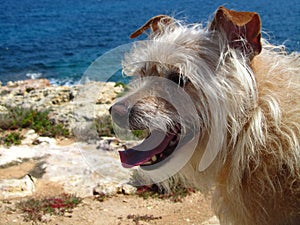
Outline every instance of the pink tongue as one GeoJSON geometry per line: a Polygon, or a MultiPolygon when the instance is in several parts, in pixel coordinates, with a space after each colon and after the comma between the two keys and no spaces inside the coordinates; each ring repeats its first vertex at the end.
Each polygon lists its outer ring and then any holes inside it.
{"type": "Polygon", "coordinates": [[[176,134],[175,133],[171,134],[165,134],[159,131],[154,131],[153,133],[140,144],[130,149],[123,151],[119,151],[120,159],[122,163],[122,166],[126,168],[130,168],[134,166],[138,166],[150,160],[153,156],[162,152],[165,150],[169,143],[173,138],[176,134]]]}

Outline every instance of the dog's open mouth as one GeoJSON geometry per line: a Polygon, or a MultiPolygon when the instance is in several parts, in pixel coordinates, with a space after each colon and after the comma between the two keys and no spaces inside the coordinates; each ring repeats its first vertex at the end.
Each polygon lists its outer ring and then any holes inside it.
{"type": "Polygon", "coordinates": [[[124,151],[119,151],[120,159],[124,168],[130,168],[136,166],[146,166],[153,165],[160,162],[165,159],[173,153],[177,146],[180,139],[180,135],[181,133],[179,128],[168,131],[167,133],[157,130],[152,131],[148,137],[140,144],[132,148],[128,149],[124,151]]]}

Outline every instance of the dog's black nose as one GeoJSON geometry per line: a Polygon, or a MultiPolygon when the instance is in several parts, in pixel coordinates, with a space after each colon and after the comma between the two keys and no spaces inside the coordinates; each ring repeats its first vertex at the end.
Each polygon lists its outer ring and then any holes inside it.
{"type": "Polygon", "coordinates": [[[124,102],[118,102],[116,103],[112,106],[109,108],[109,112],[111,115],[116,114],[119,116],[126,116],[128,113],[128,105],[124,102]]]}
{"type": "Polygon", "coordinates": [[[114,105],[110,107],[109,111],[111,115],[114,122],[119,126],[125,128],[129,127],[129,112],[130,114],[129,104],[123,101],[121,101],[114,104],[114,105]]]}

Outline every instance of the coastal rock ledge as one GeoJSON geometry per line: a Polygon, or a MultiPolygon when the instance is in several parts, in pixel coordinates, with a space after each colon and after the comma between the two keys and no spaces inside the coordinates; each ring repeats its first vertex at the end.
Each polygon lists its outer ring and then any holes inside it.
{"type": "Polygon", "coordinates": [[[119,160],[118,150],[122,150],[131,143],[123,142],[113,137],[93,137],[92,125],[94,120],[109,115],[108,110],[115,99],[123,90],[123,85],[119,86],[112,82],[105,83],[99,82],[91,82],[85,85],[65,86],[52,86],[48,80],[44,79],[13,82],[8,82],[6,86],[0,86],[0,115],[5,115],[9,107],[32,108],[40,111],[49,110],[50,119],[55,123],[62,124],[72,131],[77,131],[76,135],[64,143],[60,140],[47,137],[41,137],[33,130],[28,130],[20,146],[0,146],[0,199],[20,197],[33,195],[42,183],[46,183],[45,192],[51,192],[51,187],[48,183],[54,183],[62,187],[63,191],[69,193],[75,193],[82,197],[98,194],[112,195],[119,192],[128,194],[134,192],[135,188],[129,185],[133,171],[123,168],[119,160]],[[80,134],[79,130],[88,137],[80,140],[80,134]]]}
{"type": "Polygon", "coordinates": [[[0,115],[6,112],[6,107],[12,107],[31,108],[40,111],[48,110],[50,113],[50,117],[55,123],[63,125],[71,130],[78,126],[81,128],[87,125],[92,121],[97,118],[108,115],[108,110],[114,100],[124,89],[122,85],[117,85],[113,82],[90,82],[84,85],[64,86],[52,86],[48,79],[33,79],[21,81],[8,82],[6,86],[0,86],[0,115]]]}

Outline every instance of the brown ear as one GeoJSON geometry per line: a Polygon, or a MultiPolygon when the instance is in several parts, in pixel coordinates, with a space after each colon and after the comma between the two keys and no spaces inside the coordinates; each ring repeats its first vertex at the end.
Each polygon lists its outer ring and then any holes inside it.
{"type": "Polygon", "coordinates": [[[211,30],[216,30],[225,33],[226,36],[229,43],[230,47],[241,50],[248,56],[252,59],[256,55],[260,53],[262,49],[261,40],[261,23],[260,18],[258,14],[254,12],[238,12],[231,10],[226,9],[225,7],[221,6],[217,11],[210,27],[211,30]]]}
{"type": "Polygon", "coordinates": [[[168,24],[172,22],[174,20],[170,17],[165,15],[160,15],[153,17],[149,20],[141,27],[130,35],[130,38],[135,38],[139,36],[148,29],[151,28],[152,32],[155,32],[159,30],[162,30],[160,24],[160,23],[164,24],[168,24]]]}

